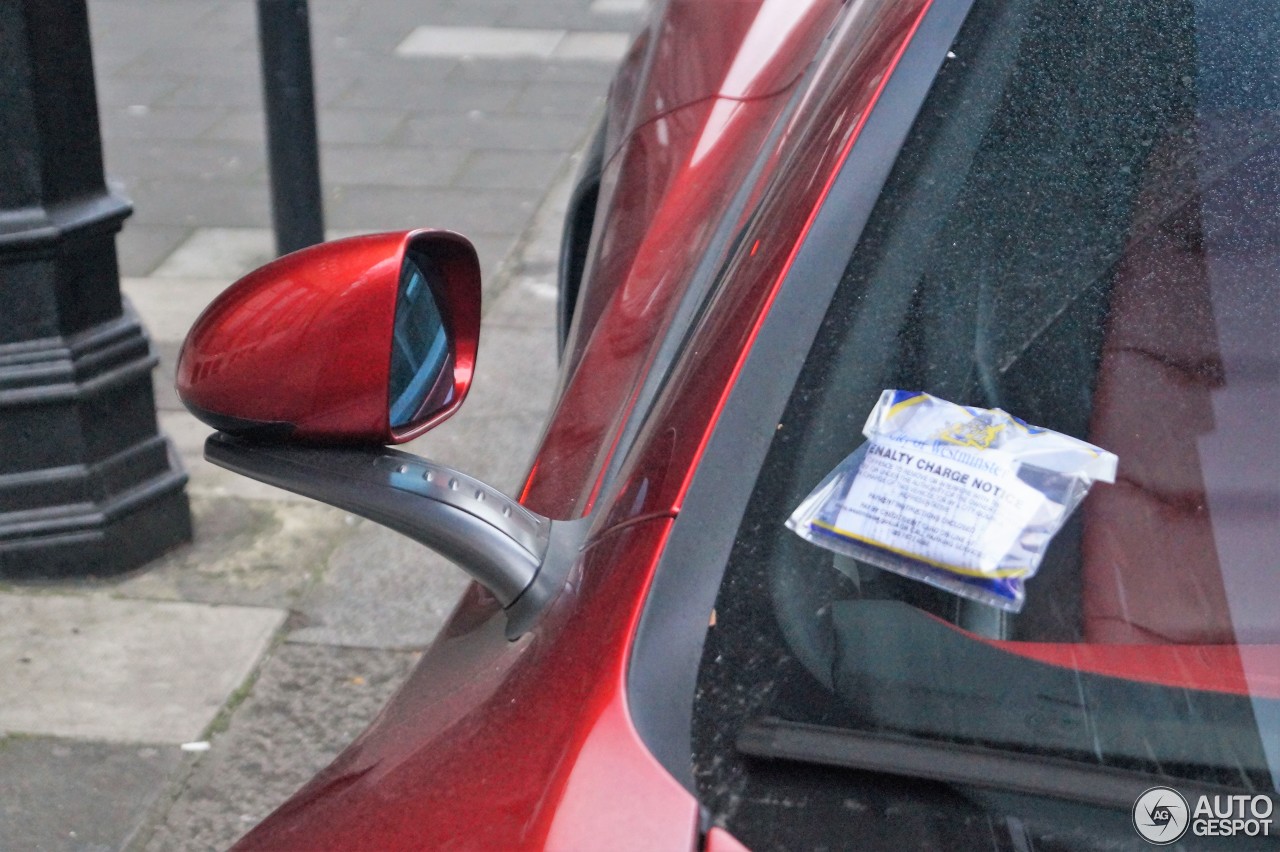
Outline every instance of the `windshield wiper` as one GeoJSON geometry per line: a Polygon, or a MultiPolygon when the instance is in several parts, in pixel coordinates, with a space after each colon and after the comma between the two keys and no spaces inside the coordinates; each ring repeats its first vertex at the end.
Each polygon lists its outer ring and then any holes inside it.
{"type": "Polygon", "coordinates": [[[750,722],[739,733],[736,746],[741,753],[754,757],[802,762],[1067,800],[1128,810],[1145,790],[1160,783],[1170,784],[1185,796],[1253,794],[1257,791],[1171,778],[1161,778],[1144,773],[1038,755],[875,732],[868,732],[766,718],[750,722]]]}

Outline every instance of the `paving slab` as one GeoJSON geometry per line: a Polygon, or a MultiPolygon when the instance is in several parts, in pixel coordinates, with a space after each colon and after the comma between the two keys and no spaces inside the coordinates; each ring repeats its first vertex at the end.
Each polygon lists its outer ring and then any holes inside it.
{"type": "Polygon", "coordinates": [[[274,234],[270,228],[220,227],[205,227],[192,230],[187,238],[144,280],[124,280],[122,290],[138,303],[138,299],[145,299],[143,309],[149,320],[153,316],[161,317],[162,328],[148,326],[153,338],[181,340],[203,306],[233,281],[275,257],[274,234]],[[181,305],[172,305],[175,286],[191,297],[181,305]],[[168,313],[179,310],[185,326],[171,325],[168,313]],[[193,312],[189,310],[195,300],[205,303],[193,312]],[[184,279],[177,282],[157,279],[184,279]]]}
{"type": "MultiPolygon", "coordinates": [[[[337,509],[310,500],[262,499],[216,496],[198,490],[190,496],[195,533],[193,542],[175,549],[143,570],[101,582],[102,589],[117,597],[155,601],[166,600],[259,607],[299,612],[310,589],[319,582],[334,551],[353,533],[357,519],[337,509]]],[[[289,493],[275,489],[282,498],[289,493]]]]}
{"type": "Polygon", "coordinates": [[[0,594],[0,696],[0,731],[120,742],[181,743],[197,739],[230,695],[246,679],[284,621],[286,613],[274,609],[112,599],[102,595],[0,594]]]}
{"type": "Polygon", "coordinates": [[[494,27],[440,26],[424,25],[415,28],[395,49],[396,55],[404,57],[433,56],[457,57],[522,58],[530,57],[548,59],[553,56],[557,47],[567,34],[566,30],[552,30],[528,28],[494,27]]]}
{"type": "Polygon", "coordinates": [[[265,174],[266,156],[262,145],[243,142],[229,142],[149,140],[138,144],[113,148],[107,158],[106,165],[113,178],[128,183],[134,180],[159,177],[244,182],[257,180],[265,174]]]}
{"type": "Polygon", "coordinates": [[[566,152],[538,151],[481,151],[472,152],[452,183],[459,187],[493,190],[500,192],[508,190],[544,190],[550,181],[559,173],[567,159],[566,152]]]}
{"type": "Polygon", "coordinates": [[[477,234],[517,234],[536,208],[542,192],[537,190],[437,188],[426,189],[397,187],[338,186],[329,195],[330,205],[326,210],[326,222],[332,228],[383,230],[429,226],[448,228],[472,237],[477,234]]]}
{"type": "Polygon", "coordinates": [[[593,14],[608,15],[635,15],[644,12],[649,5],[649,0],[593,0],[589,7],[589,12],[593,14]]]}
{"type": "MultiPolygon", "coordinates": [[[[504,291],[485,313],[484,334],[495,333],[499,327],[535,330],[543,332],[542,344],[555,330],[558,290],[555,267],[549,264],[541,275],[528,274],[526,270],[504,291]]],[[[545,369],[554,367],[545,357],[539,357],[545,369]]]]}
{"type": "MultiPolygon", "coordinates": [[[[192,228],[180,225],[146,225],[135,222],[127,222],[125,230],[118,235],[116,241],[118,263],[121,275],[131,277],[147,276],[183,242],[190,236],[192,228]]],[[[127,197],[127,191],[122,187],[118,187],[119,193],[127,197]]]]}
{"type": "Polygon", "coordinates": [[[155,106],[158,102],[177,89],[180,83],[172,78],[131,78],[127,86],[112,85],[97,94],[98,105],[100,109],[122,109],[132,106],[155,106]]]}
{"type": "Polygon", "coordinates": [[[530,26],[561,26],[575,31],[608,30],[628,30],[632,19],[610,14],[591,14],[588,4],[579,0],[569,0],[565,2],[550,2],[544,1],[536,3],[522,2],[513,3],[500,20],[500,25],[517,27],[530,26]]]}
{"type": "Polygon", "coordinates": [[[569,32],[553,51],[552,59],[575,61],[591,61],[605,63],[610,68],[624,57],[631,43],[630,33],[602,32],[569,32]]]}
{"type": "MultiPolygon", "coordinates": [[[[404,124],[405,116],[401,111],[354,108],[340,109],[320,109],[318,116],[319,133],[328,145],[359,145],[364,146],[390,143],[396,132],[404,124]]],[[[367,155],[371,153],[367,148],[363,148],[367,155]]]]}
{"type": "MultiPolygon", "coordinates": [[[[119,75],[136,77],[161,77],[177,73],[185,79],[217,79],[251,84],[259,78],[260,68],[256,51],[256,34],[252,26],[236,31],[205,30],[198,24],[182,33],[179,39],[170,34],[170,41],[147,44],[136,61],[120,69],[119,75]]],[[[95,40],[101,30],[95,30],[95,40]]],[[[151,4],[156,7],[166,4],[151,4]]],[[[176,6],[183,3],[171,3],[176,6]]]]}
{"type": "Polygon", "coordinates": [[[518,90],[508,85],[487,82],[453,81],[445,82],[439,75],[423,73],[422,79],[409,86],[389,86],[385,81],[372,79],[356,79],[330,106],[373,108],[398,108],[408,112],[463,113],[471,109],[501,111],[510,107],[518,95],[518,90]]]}
{"type": "Polygon", "coordinates": [[[579,32],[566,29],[540,29],[529,26],[476,27],[423,25],[415,28],[395,48],[395,55],[408,58],[441,57],[484,59],[519,59],[534,58],[546,60],[591,61],[614,64],[623,56],[630,43],[630,34],[625,32],[579,32]]]}
{"type": "Polygon", "coordinates": [[[132,199],[134,206],[132,222],[150,225],[179,225],[189,227],[269,227],[271,223],[269,195],[264,185],[256,183],[228,183],[216,179],[164,178],[147,177],[126,183],[126,194],[132,199]]]}
{"type": "MultiPolygon", "coordinates": [[[[319,137],[325,145],[376,145],[390,140],[406,119],[403,111],[366,109],[357,106],[344,109],[319,109],[317,116],[319,137]]],[[[205,134],[206,139],[253,142],[261,147],[265,145],[265,118],[261,107],[244,109],[234,109],[228,112],[223,119],[205,134]]]]}
{"type": "Polygon", "coordinates": [[[160,821],[145,848],[149,852],[175,852],[223,850],[280,804],[329,762],[361,732],[411,670],[419,655],[415,652],[338,648],[284,643],[264,663],[251,693],[235,712],[225,732],[213,734],[210,751],[201,755],[179,798],[160,821]]]}
{"type": "Polygon", "coordinates": [[[586,126],[593,115],[601,111],[608,88],[602,83],[561,83],[552,88],[539,81],[534,81],[525,85],[512,110],[517,115],[528,115],[555,116],[586,126]]]}
{"type": "Polygon", "coordinates": [[[144,746],[31,737],[0,737],[0,850],[52,852],[108,852],[126,847],[142,826],[184,760],[178,747],[144,746]]]}
{"type": "Polygon", "coordinates": [[[225,111],[216,109],[199,109],[187,107],[149,107],[144,104],[132,103],[122,107],[110,109],[100,109],[101,133],[108,151],[112,149],[111,141],[133,141],[157,139],[193,140],[199,138],[222,119],[225,111]]]}
{"type": "Polygon", "coordinates": [[[371,522],[360,520],[327,560],[321,577],[293,607],[298,616],[291,625],[290,642],[349,647],[423,650],[436,635],[469,582],[467,575],[442,557],[418,543],[371,522]]]}
{"type": "Polygon", "coordinates": [[[321,172],[327,184],[405,187],[435,187],[451,185],[469,156],[465,149],[434,146],[429,149],[383,145],[375,147],[362,145],[354,146],[329,145],[324,149],[321,161],[321,172]]]}
{"type": "MultiPolygon", "coordinates": [[[[225,79],[208,76],[197,76],[183,82],[172,91],[156,100],[157,105],[163,107],[250,107],[262,104],[262,93],[260,87],[252,86],[248,77],[244,78],[245,85],[228,85],[225,79]]],[[[248,55],[250,59],[254,58],[252,53],[248,55]]]]}
{"type": "MultiPolygon", "coordinates": [[[[528,60],[512,59],[495,60],[473,57],[465,57],[456,62],[448,78],[465,81],[512,83],[516,82],[539,81],[548,84],[589,82],[605,86],[611,78],[614,69],[609,64],[588,62],[528,60]]],[[[424,61],[416,58],[415,63],[424,61]]]]}
{"type": "Polygon", "coordinates": [[[413,26],[429,22],[438,25],[497,25],[507,14],[512,4],[510,0],[443,0],[432,4],[428,13],[421,7],[415,7],[410,4],[399,4],[387,23],[391,23],[398,28],[402,38],[413,26]]]}
{"type": "Polygon", "coordinates": [[[560,153],[575,147],[585,135],[586,129],[575,122],[567,122],[558,117],[502,115],[473,111],[461,117],[432,115],[409,117],[402,131],[404,144],[417,145],[443,145],[480,151],[548,151],[560,153]]]}
{"type": "MultiPolygon", "coordinates": [[[[400,93],[401,103],[411,103],[408,93],[422,85],[446,80],[460,62],[455,58],[420,58],[409,62],[388,53],[369,52],[364,44],[359,47],[342,46],[326,53],[315,67],[316,79],[322,87],[334,91],[345,91],[344,87],[355,81],[374,86],[383,86],[391,91],[400,93]]],[[[349,106],[358,109],[371,109],[373,105],[356,103],[349,106]]],[[[398,103],[383,108],[393,109],[399,107],[398,103]]],[[[321,102],[322,107],[329,105],[321,102]]]]}

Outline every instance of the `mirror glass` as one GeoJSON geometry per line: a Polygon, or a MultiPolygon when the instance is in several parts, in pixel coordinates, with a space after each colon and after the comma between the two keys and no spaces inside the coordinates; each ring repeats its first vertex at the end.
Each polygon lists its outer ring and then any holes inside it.
{"type": "Polygon", "coordinates": [[[427,418],[448,405],[454,396],[452,344],[445,321],[436,299],[441,273],[429,259],[411,253],[406,255],[401,273],[394,326],[390,372],[389,419],[392,428],[401,428],[427,418]]]}

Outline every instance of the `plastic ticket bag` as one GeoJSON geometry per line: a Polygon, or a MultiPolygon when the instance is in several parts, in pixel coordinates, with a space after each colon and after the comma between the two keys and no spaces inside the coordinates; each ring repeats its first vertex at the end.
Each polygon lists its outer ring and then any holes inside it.
{"type": "Polygon", "coordinates": [[[1035,574],[1050,541],[1096,481],[1113,482],[1118,457],[1086,442],[1029,424],[1001,410],[961,406],[921,392],[885,390],[862,430],[868,441],[846,459],[796,508],[786,524],[807,540],[831,550],[1011,612],[1019,612],[1025,599],[1025,580],[1035,574]]]}

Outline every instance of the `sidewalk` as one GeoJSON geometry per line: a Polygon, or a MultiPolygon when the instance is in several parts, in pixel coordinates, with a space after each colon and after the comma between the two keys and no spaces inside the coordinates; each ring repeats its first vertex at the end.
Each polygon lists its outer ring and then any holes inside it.
{"type": "MultiPolygon", "coordinates": [[[[125,295],[142,318],[163,361],[155,376],[160,425],[176,444],[189,473],[196,541],[127,576],[108,581],[0,586],[0,850],[221,850],[270,812],[359,733],[411,669],[465,586],[465,576],[433,553],[370,522],[214,468],[199,455],[207,429],[184,412],[172,390],[173,362],[182,337],[203,306],[235,278],[270,258],[272,244],[257,64],[254,4],[243,0],[89,0],[107,169],[136,207],[118,242],[125,295]]],[[[519,483],[548,408],[555,380],[554,301],[559,229],[577,159],[643,0],[310,0],[327,224],[332,235],[423,226],[452,227],[474,239],[485,271],[483,337],[474,389],[458,416],[408,447],[512,492],[519,483]]]]}

